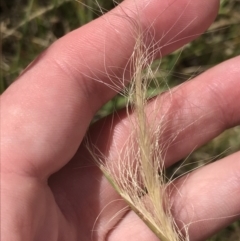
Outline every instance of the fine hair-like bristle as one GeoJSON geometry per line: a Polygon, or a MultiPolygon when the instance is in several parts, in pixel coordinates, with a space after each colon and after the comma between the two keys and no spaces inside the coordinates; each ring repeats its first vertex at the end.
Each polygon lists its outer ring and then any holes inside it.
{"type": "MultiPolygon", "coordinates": [[[[153,104],[154,107],[151,113],[146,113],[146,105],[149,99],[148,87],[151,82],[155,82],[155,85],[160,85],[155,78],[151,67],[156,51],[160,51],[156,48],[157,44],[152,41],[152,45],[145,45],[145,37],[149,32],[142,30],[138,24],[135,28],[135,36],[136,42],[129,62],[132,79],[125,93],[127,100],[126,112],[128,116],[130,132],[128,138],[119,153],[118,160],[109,160],[100,154],[91,143],[88,143],[88,149],[105,176],[114,188],[126,202],[130,207],[146,224],[156,235],[162,241],[188,241],[187,230],[184,230],[184,236],[178,228],[171,213],[171,207],[168,187],[169,181],[165,178],[164,161],[164,145],[160,144],[161,134],[164,128],[163,124],[157,115],[161,107],[153,104]]],[[[150,100],[154,103],[154,98],[150,100]]]]}

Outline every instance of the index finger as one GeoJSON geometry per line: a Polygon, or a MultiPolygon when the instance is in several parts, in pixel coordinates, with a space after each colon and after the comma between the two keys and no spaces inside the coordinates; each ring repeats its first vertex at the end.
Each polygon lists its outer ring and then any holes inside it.
{"type": "MultiPolygon", "coordinates": [[[[126,0],[111,12],[85,26],[72,32],[55,43],[50,47],[29,66],[23,74],[1,97],[1,109],[3,118],[1,122],[2,148],[2,162],[4,171],[16,172],[45,178],[65,165],[75,153],[94,114],[100,106],[114,96],[116,92],[107,86],[112,82],[123,78],[123,68],[125,73],[129,72],[126,66],[134,48],[135,38],[133,31],[133,23],[136,22],[143,30],[150,29],[149,40],[146,36],[146,41],[152,41],[153,36],[156,43],[160,38],[161,54],[165,54],[179,47],[205,30],[216,15],[219,0],[210,1],[174,0],[168,1],[146,0],[136,1],[126,0]]],[[[129,79],[128,74],[124,78],[129,79]]]]}

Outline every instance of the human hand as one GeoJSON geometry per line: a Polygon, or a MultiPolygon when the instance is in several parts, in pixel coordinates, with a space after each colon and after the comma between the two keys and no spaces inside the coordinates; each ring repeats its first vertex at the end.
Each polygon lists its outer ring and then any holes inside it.
{"type": "MultiPolygon", "coordinates": [[[[133,49],[135,40],[128,19],[135,18],[136,3],[141,17],[140,24],[147,28],[154,22],[155,38],[160,39],[171,27],[171,30],[161,42],[163,45],[177,35],[181,41],[174,42],[161,49],[161,54],[166,55],[189,41],[197,34],[204,31],[216,15],[219,1],[196,1],[182,0],[169,2],[152,0],[147,4],[143,1],[127,0],[113,11],[95,21],[76,30],[56,42],[28,67],[18,80],[9,87],[1,97],[1,230],[2,240],[14,241],[19,240],[29,241],[56,240],[136,240],[157,239],[133,212],[120,212],[126,205],[105,179],[97,167],[93,165],[84,149],[79,147],[95,112],[117,93],[97,80],[111,83],[106,71],[116,78],[120,78],[133,49]],[[175,20],[182,14],[182,18],[175,20]]],[[[213,138],[226,129],[240,123],[240,115],[238,101],[240,95],[239,68],[240,58],[234,58],[214,68],[191,81],[182,85],[171,96],[171,107],[166,117],[170,120],[172,134],[183,128],[174,143],[174,152],[169,149],[166,159],[166,165],[170,165],[189,154],[196,146],[200,146],[213,138]],[[196,119],[200,119],[196,124],[192,124],[196,119]]],[[[175,184],[181,186],[181,200],[177,193],[172,195],[174,201],[173,213],[176,219],[186,223],[192,223],[189,230],[191,241],[203,240],[237,219],[240,212],[239,198],[240,192],[240,168],[239,164],[240,152],[193,172],[187,179],[179,179],[175,184]]],[[[89,131],[92,139],[103,152],[106,148],[105,143],[110,138],[120,145],[126,137],[124,116],[120,114],[113,121],[111,117],[93,125],[89,131]],[[99,129],[102,135],[99,142],[99,129]],[[110,131],[110,119],[113,126],[110,131]]],[[[170,95],[164,94],[164,103],[169,104],[170,95]]],[[[114,147],[105,155],[115,155],[114,147]]]]}

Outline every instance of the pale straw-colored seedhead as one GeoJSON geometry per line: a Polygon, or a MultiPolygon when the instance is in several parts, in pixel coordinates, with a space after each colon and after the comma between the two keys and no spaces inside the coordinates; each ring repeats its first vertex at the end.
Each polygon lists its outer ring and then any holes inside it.
{"type": "Polygon", "coordinates": [[[154,82],[157,87],[159,84],[154,75],[151,65],[157,52],[160,51],[158,44],[153,40],[146,45],[145,41],[146,37],[152,29],[144,30],[140,26],[135,25],[134,37],[136,41],[131,57],[128,62],[128,67],[133,78],[124,93],[127,99],[126,111],[128,116],[129,130],[131,130],[128,137],[119,153],[118,157],[114,160],[110,160],[99,153],[96,148],[88,142],[88,148],[94,159],[110,183],[130,207],[146,224],[156,235],[162,241],[188,241],[187,230],[178,230],[177,226],[171,213],[171,207],[170,196],[168,187],[169,181],[165,176],[164,163],[164,155],[167,144],[161,144],[160,140],[164,127],[162,120],[164,116],[159,118],[158,114],[161,108],[158,104],[154,105],[154,98],[151,100],[153,108],[150,113],[147,113],[146,105],[149,100],[149,83],[154,82]]]}
{"type": "MultiPolygon", "coordinates": [[[[129,133],[128,137],[125,141],[114,160],[101,154],[100,150],[89,141],[87,147],[93,158],[109,182],[130,207],[156,235],[162,241],[188,241],[188,225],[182,224],[183,228],[179,229],[172,215],[171,187],[172,181],[166,177],[164,162],[165,162],[165,156],[168,146],[177,138],[177,134],[162,142],[162,134],[165,130],[166,121],[164,115],[167,111],[162,111],[160,102],[155,99],[149,91],[149,86],[153,81],[155,86],[159,87],[159,81],[155,76],[155,71],[159,68],[161,61],[159,61],[158,68],[152,69],[152,64],[156,55],[161,56],[161,49],[173,43],[182,40],[177,37],[195,21],[195,17],[178,34],[161,46],[161,41],[171,30],[171,29],[159,40],[154,39],[156,29],[150,24],[148,29],[143,29],[137,20],[141,18],[136,11],[136,19],[133,21],[125,15],[120,17],[127,19],[132,26],[135,45],[127,64],[128,71],[131,76],[131,81],[128,87],[123,89],[126,83],[124,73],[122,78],[114,79],[111,84],[107,84],[109,88],[122,93],[125,97],[127,101],[126,112],[128,117],[129,133]],[[145,106],[151,101],[151,111],[145,106]],[[163,112],[162,116],[158,115],[163,112]]],[[[180,20],[182,16],[178,16],[175,24],[180,20]]],[[[107,75],[110,79],[112,75],[107,75]]]]}

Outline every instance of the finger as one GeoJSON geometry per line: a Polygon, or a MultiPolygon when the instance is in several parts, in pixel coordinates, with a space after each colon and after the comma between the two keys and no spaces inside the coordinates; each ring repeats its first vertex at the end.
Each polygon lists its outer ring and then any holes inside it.
{"type": "Polygon", "coordinates": [[[192,240],[198,241],[206,239],[235,221],[239,219],[240,215],[239,194],[240,196],[240,152],[238,152],[198,170],[175,182],[176,188],[173,193],[173,197],[175,201],[174,208],[174,214],[180,222],[181,219],[183,223],[189,225],[189,234],[192,240]],[[177,188],[179,192],[176,192],[177,188]],[[179,197],[180,194],[182,198],[179,197]]]}
{"type": "MultiPolygon", "coordinates": [[[[158,128],[162,128],[160,135],[159,144],[162,148],[163,155],[165,159],[166,166],[169,166],[185,157],[194,150],[214,138],[227,129],[240,124],[239,100],[240,92],[240,80],[239,82],[240,70],[238,67],[240,63],[240,57],[237,57],[220,64],[190,81],[156,98],[150,102],[146,108],[146,115],[153,131],[158,128]]],[[[130,119],[125,110],[119,112],[117,115],[111,116],[94,126],[90,132],[90,137],[94,144],[109,160],[118,160],[119,150],[123,149],[127,139],[131,134],[133,129],[132,124],[134,117],[134,112],[130,119]]]]}
{"type": "Polygon", "coordinates": [[[133,50],[135,39],[132,22],[139,22],[143,29],[148,29],[150,24],[153,30],[149,37],[154,36],[156,42],[161,39],[159,43],[162,47],[161,54],[165,54],[177,48],[204,31],[214,18],[217,12],[219,1],[196,1],[188,0],[156,1],[147,1],[125,1],[113,11],[83,27],[74,31],[53,44],[27,68],[23,74],[1,97],[1,116],[5,116],[1,121],[2,162],[5,171],[23,173],[42,177],[46,177],[60,168],[73,156],[78,147],[90,121],[97,109],[114,95],[116,91],[109,89],[107,85],[122,77],[122,73],[133,50]]]}
{"type": "MultiPolygon", "coordinates": [[[[213,163],[190,174],[173,183],[173,192],[172,196],[173,200],[173,214],[176,221],[180,228],[184,229],[183,225],[186,225],[189,235],[191,241],[198,241],[205,240],[234,221],[239,219],[240,215],[239,194],[240,196],[240,151],[220,161],[213,163]]],[[[117,240],[146,240],[148,236],[153,238],[150,240],[158,240],[137,216],[131,210],[119,224],[117,228],[110,234],[108,241],[115,240],[119,237],[123,238],[117,240]],[[124,237],[119,234],[125,234],[124,237]]]]}

